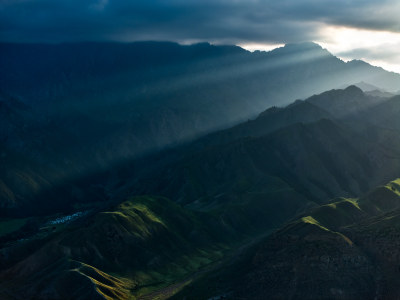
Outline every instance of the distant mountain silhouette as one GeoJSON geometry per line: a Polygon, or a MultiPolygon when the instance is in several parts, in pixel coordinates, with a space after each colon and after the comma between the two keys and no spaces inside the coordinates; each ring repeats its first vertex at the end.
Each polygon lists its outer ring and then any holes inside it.
{"type": "MultiPolygon", "coordinates": [[[[367,83],[362,81],[357,83],[351,84],[355,86],[356,86],[365,92],[369,92],[377,90],[381,90],[382,92],[384,91],[383,89],[369,83],[367,83]]],[[[347,85],[345,85],[338,88],[343,89],[349,86],[347,85]]]]}

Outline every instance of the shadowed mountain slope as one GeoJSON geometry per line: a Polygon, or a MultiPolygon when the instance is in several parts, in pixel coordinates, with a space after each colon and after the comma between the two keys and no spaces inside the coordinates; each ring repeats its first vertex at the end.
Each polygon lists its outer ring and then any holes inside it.
{"type": "Polygon", "coordinates": [[[326,119],[322,119],[316,122],[307,124],[294,124],[258,138],[245,138],[225,144],[211,147],[188,156],[140,185],[145,187],[149,185],[151,190],[175,199],[186,204],[194,202],[219,203],[220,199],[236,197],[241,193],[243,197],[251,197],[254,189],[259,192],[263,185],[267,187],[268,178],[278,178],[307,198],[319,202],[324,201],[335,196],[353,196],[361,194],[383,181],[395,177],[398,172],[399,157],[394,153],[369,140],[354,133],[346,127],[326,119]]]}
{"type": "MultiPolygon", "coordinates": [[[[31,139],[19,121],[20,115],[37,113],[24,105],[9,104],[1,106],[4,116],[10,116],[11,128],[29,142],[23,146],[5,141],[1,149],[3,165],[0,190],[4,206],[25,204],[15,191],[28,195],[45,186],[51,193],[31,201],[41,210],[50,209],[52,201],[59,204],[39,218],[33,214],[27,219],[0,219],[0,225],[5,226],[0,235],[0,297],[7,299],[46,298],[118,299],[167,297],[183,289],[176,297],[186,296],[190,299],[205,299],[216,296],[250,298],[303,298],[307,296],[318,298],[368,299],[372,295],[390,299],[396,292],[395,266],[398,262],[396,225],[399,203],[398,181],[374,188],[400,175],[400,136],[395,118],[383,119],[383,112],[395,108],[398,98],[385,99],[368,96],[354,86],[342,90],[333,90],[280,108],[274,107],[263,112],[255,119],[165,152],[108,168],[104,158],[114,152],[92,151],[102,143],[80,148],[78,141],[73,147],[83,151],[78,155],[52,157],[53,164],[43,166],[43,151],[29,157],[29,143],[44,140],[70,127],[51,126],[45,119],[34,120],[34,124],[54,129],[31,139]],[[52,181],[64,174],[51,175],[59,160],[77,172],[89,169],[85,151],[89,152],[105,165],[103,171],[59,186],[52,181]],[[277,228],[281,228],[260,243],[259,239],[277,228]],[[382,244],[387,250],[384,257],[377,252],[382,244]],[[370,119],[376,107],[382,113],[370,119]],[[18,204],[6,202],[9,198],[18,204]],[[50,215],[62,211],[62,215],[50,215]]],[[[47,148],[49,153],[64,143],[84,140],[85,134],[78,136],[67,130],[72,140],[61,139],[47,148]]],[[[67,123],[79,127],[81,119],[67,123]]]]}
{"type": "Polygon", "coordinates": [[[307,101],[325,110],[330,113],[337,118],[347,117],[363,111],[374,106],[379,103],[384,102],[383,98],[371,96],[366,94],[359,88],[355,86],[350,86],[343,90],[333,90],[325,92],[319,95],[315,95],[307,99],[307,101]]]}
{"type": "MultiPolygon", "coordinates": [[[[123,164],[147,153],[178,144],[253,117],[272,105],[280,105],[350,82],[356,78],[368,82],[372,82],[389,90],[392,85],[400,83],[400,76],[360,62],[345,63],[314,43],[293,44],[267,52],[249,52],[235,46],[215,46],[208,44],[185,46],[172,43],[140,42],[130,44],[108,43],[83,43],[50,45],[28,44],[1,44],[0,70],[4,76],[0,76],[0,113],[3,117],[0,128],[0,139],[5,149],[23,157],[33,165],[42,165],[50,170],[31,170],[51,184],[59,184],[108,170],[116,165],[123,164]],[[18,101],[21,105],[9,105],[18,101]]],[[[270,121],[269,130],[265,131],[254,122],[243,126],[237,137],[243,136],[248,130],[260,135],[297,122],[318,120],[317,111],[303,116],[285,109],[283,121],[270,121]]],[[[21,201],[14,202],[13,207],[32,201],[24,192],[20,197],[21,201]]],[[[39,184],[40,190],[47,190],[47,186],[39,184]]],[[[11,200],[0,200],[10,206],[11,200]]],[[[229,139],[220,137],[221,143],[229,139]]],[[[9,186],[14,195],[16,190],[9,186]]]]}
{"type": "MultiPolygon", "coordinates": [[[[91,298],[101,297],[122,298],[144,295],[162,289],[171,284],[185,280],[197,272],[205,272],[210,268],[219,268],[212,263],[220,260],[224,255],[279,226],[296,216],[327,202],[331,196],[356,195],[364,192],[385,176],[392,176],[398,169],[398,158],[388,155],[390,149],[385,149],[354,133],[345,126],[326,118],[333,118],[328,113],[307,101],[298,101],[285,108],[273,108],[263,113],[255,120],[232,128],[232,135],[221,144],[205,146],[194,152],[183,146],[175,161],[160,170],[156,168],[154,175],[142,178],[137,185],[131,183],[128,177],[122,177],[130,194],[150,193],[167,196],[180,204],[158,197],[136,197],[110,207],[104,206],[88,212],[73,222],[62,225],[52,225],[47,221],[40,226],[38,232],[25,237],[22,241],[6,242],[1,251],[1,279],[0,292],[3,297],[21,299],[32,297],[62,299],[70,296],[68,287],[74,287],[76,297],[91,298]],[[378,169],[377,161],[370,157],[380,157],[378,169]],[[386,171],[382,174],[377,169],[386,171]]],[[[325,226],[334,226],[326,221],[325,226]]]]}
{"type": "Polygon", "coordinates": [[[204,299],[222,294],[228,299],[278,299],[287,298],[330,299],[392,299],[396,297],[398,284],[398,230],[398,220],[400,201],[398,179],[384,186],[378,187],[359,199],[338,199],[330,203],[314,209],[278,230],[262,242],[251,249],[236,262],[223,268],[219,272],[206,275],[195,284],[184,289],[182,293],[174,297],[181,300],[183,296],[204,299]],[[206,284],[210,284],[211,289],[203,289],[206,284]]]}

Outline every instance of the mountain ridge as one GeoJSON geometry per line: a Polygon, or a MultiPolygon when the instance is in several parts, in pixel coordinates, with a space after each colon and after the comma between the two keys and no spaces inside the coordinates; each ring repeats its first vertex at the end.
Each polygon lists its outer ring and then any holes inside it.
{"type": "MultiPolygon", "coordinates": [[[[29,112],[24,108],[16,106],[4,116],[0,136],[4,148],[29,161],[31,165],[47,166],[48,170],[38,170],[37,175],[49,182],[72,181],[85,175],[104,171],[116,165],[170,147],[174,147],[223,128],[228,128],[243,121],[256,116],[272,104],[280,106],[299,98],[305,98],[317,92],[337,86],[339,81],[344,83],[359,77],[387,78],[381,74],[348,68],[346,64],[316,45],[312,44],[294,45],[264,53],[252,53],[235,46],[217,46],[206,44],[183,46],[175,43],[141,42],[129,44],[119,43],[77,43],[53,45],[0,44],[2,55],[0,59],[0,81],[1,99],[6,103],[15,99],[27,107],[29,112]]],[[[26,193],[21,193],[21,203],[29,201],[26,193]]]]}
{"type": "Polygon", "coordinates": [[[177,296],[196,299],[237,296],[244,298],[283,298],[312,296],[316,298],[368,298],[370,294],[389,297],[395,294],[396,272],[389,264],[399,265],[397,221],[399,213],[399,181],[389,181],[400,177],[400,124],[396,115],[400,110],[399,96],[390,98],[368,95],[355,86],[317,93],[318,89],[356,78],[385,80],[389,75],[363,64],[346,64],[314,44],[291,45],[266,53],[251,53],[242,49],[201,44],[192,46],[151,43],[139,44],[83,44],[22,47],[11,45],[0,59],[0,66],[7,60],[10,77],[0,77],[0,120],[0,259],[0,297],[13,299],[52,298],[134,299],[177,296]],[[251,115],[257,117],[224,130],[217,130],[247,119],[251,115]],[[205,281],[209,286],[191,297],[205,281]],[[384,255],[378,254],[381,246],[385,247],[384,255]]]}
{"type": "MultiPolygon", "coordinates": [[[[301,294],[310,291],[306,282],[303,289],[288,289],[294,272],[300,274],[303,281],[309,278],[302,263],[295,272],[291,267],[294,258],[306,257],[306,265],[314,264],[315,274],[326,274],[320,279],[321,289],[314,290],[315,296],[333,292],[324,286],[333,280],[332,265],[327,264],[325,256],[338,264],[342,280],[337,283],[345,288],[348,281],[355,287],[344,291],[352,296],[360,299],[372,290],[376,283],[369,274],[378,266],[362,253],[366,246],[352,247],[352,243],[365,234],[364,228],[344,230],[342,226],[370,215],[386,223],[380,213],[391,213],[398,201],[397,182],[372,190],[376,186],[399,175],[400,155],[398,148],[400,140],[394,119],[382,120],[377,116],[375,126],[368,118],[379,107],[382,112],[397,106],[397,98],[382,99],[370,106],[370,101],[376,101],[355,86],[342,90],[333,90],[280,108],[274,107],[263,112],[254,120],[177,148],[155,156],[140,159],[141,164],[133,162],[94,177],[82,178],[76,183],[69,183],[43,199],[38,208],[49,209],[48,199],[58,199],[58,205],[70,204],[40,216],[31,215],[24,219],[0,219],[8,230],[0,238],[0,295],[20,299],[39,297],[62,299],[70,295],[67,287],[71,287],[84,298],[120,298],[150,296],[176,285],[173,294],[179,291],[190,294],[209,272],[221,275],[216,288],[221,282],[242,297],[256,298],[268,292],[261,286],[270,287],[271,297],[285,296],[287,292],[301,294]],[[238,275],[242,286],[223,271],[242,266],[244,256],[246,266],[238,275]],[[381,121],[393,121],[391,132],[379,126],[381,121]],[[377,135],[362,134],[367,126],[371,126],[377,135]],[[352,114],[344,115],[340,108],[346,103],[352,114]],[[347,266],[343,256],[356,259],[347,266]],[[295,256],[289,256],[296,247],[302,249],[295,256]],[[360,281],[353,281],[353,274],[361,274],[360,281]],[[264,272],[274,268],[272,277],[264,272]],[[68,198],[69,192],[81,199],[68,198]],[[137,173],[135,168],[144,168],[143,173],[137,173]],[[196,287],[188,292],[185,286],[196,287]]],[[[211,293],[214,289],[207,289],[202,292],[211,293]]],[[[188,297],[200,300],[208,297],[188,297]]]]}

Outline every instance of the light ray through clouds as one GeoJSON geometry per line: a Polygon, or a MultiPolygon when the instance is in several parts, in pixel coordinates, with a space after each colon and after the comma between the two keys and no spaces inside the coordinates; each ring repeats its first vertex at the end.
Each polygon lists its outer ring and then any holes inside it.
{"type": "MultiPolygon", "coordinates": [[[[242,64],[229,64],[219,70],[213,72],[213,76],[210,76],[208,69],[207,71],[196,73],[192,73],[190,77],[185,75],[176,77],[166,82],[162,82],[156,83],[163,88],[161,90],[171,92],[198,85],[207,84],[220,80],[223,81],[227,79],[238,78],[243,75],[256,74],[259,72],[273,71],[272,70],[301,63],[306,63],[324,57],[329,54],[323,51],[315,51],[312,50],[308,51],[304,51],[300,54],[296,52],[283,55],[279,58],[269,59],[265,59],[262,61],[255,61],[252,63],[245,62],[242,64]]],[[[208,65],[212,65],[212,60],[208,61],[203,61],[203,64],[208,65]]],[[[270,45],[271,50],[276,47],[270,45]]],[[[162,88],[155,88],[156,91],[162,88]]]]}

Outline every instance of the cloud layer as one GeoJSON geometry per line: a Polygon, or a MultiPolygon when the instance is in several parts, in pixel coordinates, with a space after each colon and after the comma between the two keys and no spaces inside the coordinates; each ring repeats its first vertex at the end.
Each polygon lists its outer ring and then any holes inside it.
{"type": "Polygon", "coordinates": [[[322,41],[328,44],[333,42],[333,38],[323,29],[330,26],[375,31],[385,31],[400,34],[400,23],[398,19],[400,12],[400,3],[396,0],[223,0],[16,0],[0,0],[0,41],[17,42],[57,42],[80,41],[124,41],[147,40],[169,40],[185,43],[201,41],[209,41],[215,43],[244,44],[278,44],[305,41],[322,41]]]}
{"type": "Polygon", "coordinates": [[[375,1],[345,0],[204,0],[90,0],[0,0],[0,40],[5,41],[45,41],[52,42],[86,40],[120,40],[127,41],[149,39],[185,41],[196,40],[218,41],[235,43],[244,42],[283,43],[310,40],[317,40],[321,37],[320,28],[321,24],[339,25],[349,27],[400,32],[400,24],[398,20],[400,4],[392,0],[375,1]]]}

